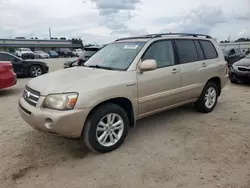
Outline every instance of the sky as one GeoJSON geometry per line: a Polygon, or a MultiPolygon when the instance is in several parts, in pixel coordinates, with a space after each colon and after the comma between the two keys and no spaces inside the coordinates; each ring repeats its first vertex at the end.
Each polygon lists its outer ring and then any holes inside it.
{"type": "Polygon", "coordinates": [[[49,38],[49,27],[51,27],[52,37],[81,38],[85,44],[92,43],[105,44],[121,37],[136,36],[152,33],[171,32],[188,32],[206,34],[210,35],[218,40],[235,40],[241,37],[250,37],[250,0],[159,0],[0,0],[0,38],[4,38],[27,37],[25,38],[37,37],[41,39],[49,38]]]}

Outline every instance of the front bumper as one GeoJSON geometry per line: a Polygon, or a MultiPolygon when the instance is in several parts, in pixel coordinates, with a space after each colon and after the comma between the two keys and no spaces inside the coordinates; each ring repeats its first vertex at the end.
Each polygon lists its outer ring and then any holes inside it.
{"type": "Polygon", "coordinates": [[[48,73],[49,72],[49,68],[46,64],[45,66],[43,66],[44,73],[48,73]]]}
{"type": "Polygon", "coordinates": [[[250,81],[250,72],[242,72],[237,70],[233,68],[230,68],[229,73],[229,78],[231,79],[235,79],[241,81],[250,81]]]}
{"type": "MultiPolygon", "coordinates": [[[[67,111],[60,111],[40,108],[34,107],[25,101],[23,97],[19,100],[19,102],[18,109],[20,114],[24,121],[34,128],[41,131],[48,132],[69,138],[79,138],[81,135],[84,124],[87,116],[84,112],[84,109],[78,109],[67,111]],[[51,120],[53,122],[53,126],[49,128],[46,127],[45,124],[47,120],[51,120]]],[[[43,100],[46,98],[44,97],[40,97],[40,98],[37,105],[41,105],[43,100]]]]}

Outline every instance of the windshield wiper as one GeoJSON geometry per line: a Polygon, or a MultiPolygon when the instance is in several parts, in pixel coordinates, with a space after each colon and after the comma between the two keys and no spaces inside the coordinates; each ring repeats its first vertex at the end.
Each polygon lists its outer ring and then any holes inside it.
{"type": "Polygon", "coordinates": [[[84,66],[92,68],[102,69],[111,70],[120,70],[115,68],[103,66],[97,65],[84,65],[84,66]]]}

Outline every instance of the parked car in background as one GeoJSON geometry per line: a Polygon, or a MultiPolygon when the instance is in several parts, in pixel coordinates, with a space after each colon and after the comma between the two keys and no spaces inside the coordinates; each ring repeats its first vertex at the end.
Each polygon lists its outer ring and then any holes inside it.
{"type": "Polygon", "coordinates": [[[73,49],[73,53],[76,57],[80,57],[83,51],[81,50],[83,49],[75,49],[74,51],[73,49]]]}
{"type": "Polygon", "coordinates": [[[229,78],[232,83],[236,83],[241,82],[250,83],[250,55],[249,53],[246,57],[234,63],[230,69],[229,70],[229,78]]]}
{"type": "Polygon", "coordinates": [[[55,51],[49,51],[48,53],[51,59],[52,58],[58,58],[59,56],[57,52],[55,51]]]}
{"type": "Polygon", "coordinates": [[[63,48],[57,51],[57,53],[58,53],[60,57],[75,57],[75,56],[71,50],[67,48],[63,48]]]}
{"type": "Polygon", "coordinates": [[[19,48],[15,53],[15,55],[22,58],[23,59],[34,59],[35,57],[33,52],[28,48],[19,48]]]}
{"type": "Polygon", "coordinates": [[[27,76],[36,77],[46,73],[49,71],[49,68],[46,63],[40,61],[34,60],[23,60],[23,59],[9,53],[4,52],[0,52],[0,61],[8,61],[12,63],[14,72],[18,75],[16,76],[27,76]]]}
{"type": "Polygon", "coordinates": [[[49,54],[42,51],[34,51],[34,54],[35,58],[43,58],[43,59],[51,57],[49,55],[49,54]]]}
{"type": "Polygon", "coordinates": [[[210,36],[194,34],[176,33],[167,34],[163,33],[143,36],[119,39],[112,43],[107,45],[90,58],[84,65],[78,68],[71,68],[58,71],[31,80],[27,83],[23,95],[19,101],[19,111],[22,118],[29,124],[36,129],[67,137],[78,138],[91,150],[99,152],[109,152],[119,147],[125,140],[130,126],[135,126],[136,120],[159,112],[186,104],[193,103],[197,110],[203,113],[209,113],[215,108],[219,97],[228,80],[228,66],[223,54],[216,41],[210,36]]]}
{"type": "Polygon", "coordinates": [[[236,48],[234,48],[227,50],[223,50],[224,55],[225,59],[228,63],[228,65],[230,68],[233,64],[234,63],[245,57],[245,53],[244,53],[240,50],[236,48]]]}
{"type": "Polygon", "coordinates": [[[84,64],[87,60],[88,59],[92,56],[103,47],[86,47],[82,53],[81,53],[80,57],[72,60],[66,60],[66,62],[64,64],[64,68],[68,68],[76,66],[80,66],[84,64]]]}
{"type": "Polygon", "coordinates": [[[17,80],[16,78],[16,74],[13,71],[13,67],[11,63],[11,62],[4,61],[0,61],[0,90],[3,89],[10,87],[16,84],[17,80]]]}

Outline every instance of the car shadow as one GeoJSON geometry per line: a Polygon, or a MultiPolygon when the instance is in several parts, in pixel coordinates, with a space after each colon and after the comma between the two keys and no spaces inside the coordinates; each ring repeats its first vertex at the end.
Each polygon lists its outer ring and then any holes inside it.
{"type": "Polygon", "coordinates": [[[1,90],[0,91],[0,98],[3,97],[16,95],[20,93],[22,93],[23,89],[24,88],[19,88],[11,87],[13,88],[8,88],[1,90]]]}

